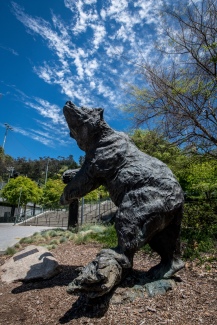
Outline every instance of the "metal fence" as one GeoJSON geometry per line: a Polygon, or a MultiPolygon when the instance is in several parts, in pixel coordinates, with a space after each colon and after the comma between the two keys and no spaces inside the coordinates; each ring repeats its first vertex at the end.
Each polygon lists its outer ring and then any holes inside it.
{"type": "MultiPolygon", "coordinates": [[[[117,208],[113,202],[109,199],[104,200],[100,200],[97,202],[87,202],[86,204],[83,198],[80,203],[79,210],[79,214],[78,221],[79,225],[86,223],[110,222],[114,216],[117,208]]],[[[14,224],[23,225],[28,225],[58,227],[67,227],[68,223],[68,208],[63,209],[50,210],[45,210],[33,216],[30,211],[24,215],[19,215],[19,214],[14,217],[14,224]]]]}

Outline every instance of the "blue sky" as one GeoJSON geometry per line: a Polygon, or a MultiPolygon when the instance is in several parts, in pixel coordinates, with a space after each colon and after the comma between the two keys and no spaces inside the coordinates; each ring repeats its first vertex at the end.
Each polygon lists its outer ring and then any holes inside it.
{"type": "Polygon", "coordinates": [[[67,100],[72,100],[77,106],[98,107],[104,108],[105,120],[116,130],[129,131],[130,123],[126,114],[121,109],[121,105],[128,100],[123,89],[126,83],[136,82],[135,69],[135,63],[143,59],[151,60],[154,54],[154,42],[159,43],[163,41],[161,30],[160,18],[158,11],[162,5],[162,0],[57,0],[0,0],[0,144],[2,145],[5,132],[4,122],[13,127],[13,131],[9,131],[5,145],[5,152],[14,157],[24,157],[32,159],[47,156],[53,157],[73,155],[76,161],[84,154],[69,136],[67,126],[62,113],[62,108],[67,100]]]}

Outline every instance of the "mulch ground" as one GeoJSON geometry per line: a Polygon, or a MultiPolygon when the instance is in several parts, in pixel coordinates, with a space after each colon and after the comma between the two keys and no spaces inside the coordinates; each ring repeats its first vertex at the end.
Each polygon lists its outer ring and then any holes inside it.
{"type": "MultiPolygon", "coordinates": [[[[66,287],[77,275],[77,268],[85,265],[92,260],[102,247],[98,244],[75,245],[71,241],[58,246],[56,249],[51,251],[61,265],[61,273],[53,278],[49,280],[30,283],[20,283],[7,284],[0,282],[0,324],[10,324],[16,325],[25,324],[30,325],[79,324],[103,324],[114,325],[112,324],[125,325],[131,324],[142,325],[168,324],[175,325],[196,325],[198,324],[217,325],[217,262],[206,263],[201,265],[196,261],[186,263],[186,268],[178,273],[177,281],[175,287],[164,295],[159,295],[152,298],[145,296],[135,298],[132,302],[128,301],[119,303],[113,299],[115,295],[115,291],[107,297],[92,301],[91,303],[84,298],[68,295],[66,292],[66,287]]],[[[146,271],[152,266],[158,263],[157,257],[148,255],[142,252],[138,252],[134,259],[134,269],[140,271],[146,271]]],[[[8,257],[4,256],[0,256],[0,265],[2,265],[8,257]]],[[[116,291],[121,290],[120,287],[116,291]]]]}

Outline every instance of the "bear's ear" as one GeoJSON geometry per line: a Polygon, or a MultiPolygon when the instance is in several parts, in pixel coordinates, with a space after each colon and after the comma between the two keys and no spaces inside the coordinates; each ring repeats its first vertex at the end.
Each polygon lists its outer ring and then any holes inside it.
{"type": "Polygon", "coordinates": [[[101,120],[103,120],[103,117],[104,109],[100,108],[97,108],[97,110],[99,114],[101,120]]]}

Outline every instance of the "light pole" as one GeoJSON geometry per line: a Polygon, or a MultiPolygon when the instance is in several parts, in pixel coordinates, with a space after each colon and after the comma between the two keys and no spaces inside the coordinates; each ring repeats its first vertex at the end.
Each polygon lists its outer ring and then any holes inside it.
{"type": "Polygon", "coordinates": [[[49,160],[48,158],[46,168],[45,181],[45,188],[46,186],[48,173],[48,168],[49,160]]]}
{"type": "Polygon", "coordinates": [[[14,131],[13,130],[13,129],[8,123],[4,123],[4,124],[6,128],[6,129],[5,133],[2,147],[4,151],[4,148],[7,136],[8,130],[14,131]]]}
{"type": "Polygon", "coordinates": [[[11,176],[13,176],[14,168],[15,167],[8,167],[7,170],[9,171],[9,175],[8,182],[9,182],[11,176]]]}

